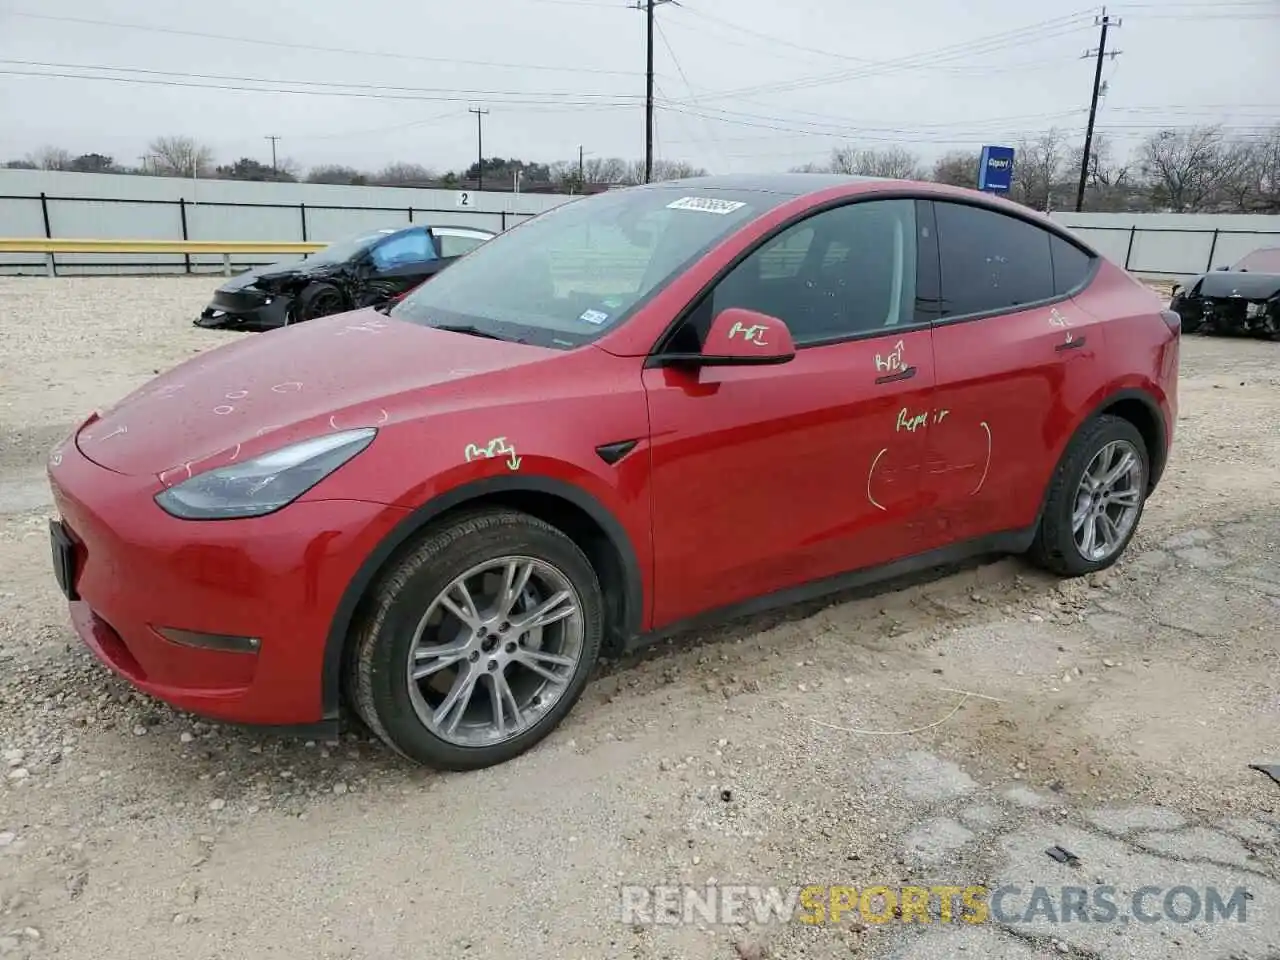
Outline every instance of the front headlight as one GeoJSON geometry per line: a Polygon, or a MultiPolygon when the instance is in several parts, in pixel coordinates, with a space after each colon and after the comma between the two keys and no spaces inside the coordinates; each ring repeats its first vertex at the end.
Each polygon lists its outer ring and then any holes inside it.
{"type": "Polygon", "coordinates": [[[223,519],[257,517],[279,510],[296,499],[366,448],[378,432],[371,427],[325,435],[288,446],[246,461],[211,470],[192,477],[156,495],[155,502],[170,515],[183,519],[223,519]]]}

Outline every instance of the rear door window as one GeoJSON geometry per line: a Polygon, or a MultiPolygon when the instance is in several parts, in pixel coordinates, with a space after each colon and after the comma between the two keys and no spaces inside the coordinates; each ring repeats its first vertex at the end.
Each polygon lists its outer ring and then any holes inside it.
{"type": "Polygon", "coordinates": [[[1049,232],[1024,220],[984,208],[958,203],[938,201],[934,203],[939,247],[942,299],[942,318],[1015,310],[1056,296],[1049,232]]]}

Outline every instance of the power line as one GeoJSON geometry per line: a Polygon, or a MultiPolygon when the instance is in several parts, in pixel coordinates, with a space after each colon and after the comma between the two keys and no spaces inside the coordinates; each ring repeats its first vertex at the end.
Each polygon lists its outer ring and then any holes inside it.
{"type": "Polygon", "coordinates": [[[452,57],[441,57],[295,43],[256,37],[245,37],[126,22],[17,11],[4,11],[5,15],[22,18],[123,29],[129,29],[162,34],[237,43],[251,44],[278,48],[380,58],[513,69],[624,76],[636,76],[635,72],[584,67],[469,60],[452,57]]]}
{"type": "Polygon", "coordinates": [[[953,62],[958,59],[987,54],[1014,47],[1022,48],[1031,43],[1067,35],[1085,27],[1084,18],[1093,16],[1092,9],[967,41],[884,61],[878,61],[868,67],[771,84],[715,92],[711,95],[718,99],[745,96],[766,92],[771,93],[786,92],[840,83],[918,67],[922,63],[953,62]]]}
{"type": "Polygon", "coordinates": [[[394,91],[427,94],[453,94],[505,96],[535,96],[546,97],[623,98],[636,99],[639,95],[622,93],[597,94],[555,90],[539,91],[490,90],[473,88],[405,87],[393,85],[215,74],[209,74],[96,64],[71,63],[16,59],[0,59],[0,64],[140,74],[150,76],[288,85],[292,86],[319,87],[376,91],[394,91]]]}
{"type": "MultiPolygon", "coordinates": [[[[504,96],[497,91],[488,96],[459,91],[458,95],[363,92],[359,89],[318,90],[219,83],[195,83],[173,79],[151,79],[143,77],[101,76],[62,72],[15,70],[0,70],[0,75],[58,79],[115,82],[197,89],[329,97],[344,97],[362,99],[431,102],[487,102],[518,106],[543,104],[569,106],[607,105],[617,107],[634,105],[635,95],[623,94],[603,95],[583,94],[570,97],[565,95],[545,94],[536,95],[539,99],[517,99],[523,95],[515,92],[504,96]],[[616,102],[577,98],[611,96],[616,102]]],[[[367,87],[371,90],[393,90],[398,88],[367,87]]],[[[246,82],[253,82],[252,78],[246,78],[246,82]]]]}
{"type": "MultiPolygon", "coordinates": [[[[658,34],[667,51],[689,94],[691,103],[697,104],[697,99],[692,86],[660,22],[656,26],[658,34]]],[[[719,152],[720,148],[714,133],[708,121],[704,119],[702,123],[703,129],[707,135],[709,145],[719,152]]]]}
{"type": "Polygon", "coordinates": [[[773,35],[752,30],[737,24],[678,3],[678,8],[690,15],[706,21],[721,25],[736,32],[766,41],[771,46],[782,46],[791,48],[801,52],[867,64],[875,64],[877,61],[866,58],[824,50],[791,42],[773,35]]]}

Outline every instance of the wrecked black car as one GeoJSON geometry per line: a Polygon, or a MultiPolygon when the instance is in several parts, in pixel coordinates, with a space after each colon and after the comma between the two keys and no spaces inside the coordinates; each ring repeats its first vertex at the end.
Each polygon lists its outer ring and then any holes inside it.
{"type": "Polygon", "coordinates": [[[262,330],[294,324],[318,317],[383,304],[406,293],[495,234],[478,228],[416,226],[374,231],[332,244],[302,260],[274,264],[246,271],[220,286],[194,325],[208,328],[262,330]]]}
{"type": "Polygon", "coordinates": [[[1255,251],[1233,265],[1204,275],[1186,284],[1175,285],[1170,306],[1181,318],[1181,328],[1184,333],[1205,333],[1250,335],[1280,341],[1280,248],[1266,248],[1255,251]]]}

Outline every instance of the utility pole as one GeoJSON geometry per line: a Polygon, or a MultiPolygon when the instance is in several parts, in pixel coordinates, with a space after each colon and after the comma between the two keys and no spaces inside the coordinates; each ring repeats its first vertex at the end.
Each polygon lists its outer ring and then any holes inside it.
{"type": "Polygon", "coordinates": [[[585,190],[585,154],[584,147],[580,144],[579,151],[579,186],[585,190]]]}
{"type": "Polygon", "coordinates": [[[482,128],[483,116],[491,112],[487,109],[479,108],[469,108],[469,112],[477,116],[478,170],[478,183],[477,192],[483,192],[483,139],[482,128]]]}
{"type": "Polygon", "coordinates": [[[273,172],[278,172],[277,164],[276,145],[280,138],[279,136],[273,135],[264,138],[271,142],[272,158],[272,168],[273,172]]]}
{"type": "MultiPolygon", "coordinates": [[[[1103,58],[1107,56],[1106,45],[1108,30],[1112,26],[1119,27],[1122,21],[1107,16],[1105,6],[1101,16],[1094,21],[1101,28],[1099,45],[1096,51],[1096,63],[1089,116],[1082,157],[1075,207],[1075,212],[1080,212],[1082,208],[1091,158],[1093,136],[1098,102],[1100,94],[1103,58]]],[[[1086,51],[1081,59],[1095,55],[1094,51],[1086,51]]],[[[1122,51],[1112,51],[1109,55],[1113,60],[1122,51]]]]}
{"type": "Polygon", "coordinates": [[[637,0],[633,8],[646,11],[647,29],[646,57],[646,147],[644,183],[651,182],[653,158],[654,106],[654,57],[655,11],[656,6],[677,1],[675,0],[637,0]]]}

